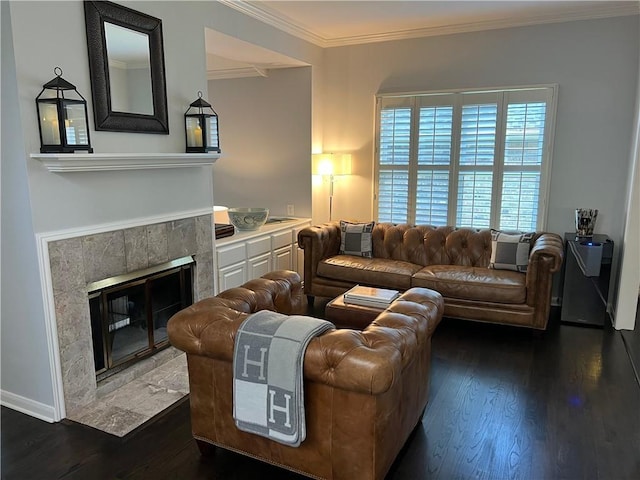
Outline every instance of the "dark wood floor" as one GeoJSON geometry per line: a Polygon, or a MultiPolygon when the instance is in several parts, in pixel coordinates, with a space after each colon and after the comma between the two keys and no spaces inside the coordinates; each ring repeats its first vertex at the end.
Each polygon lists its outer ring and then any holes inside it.
{"type": "MultiPolygon", "coordinates": [[[[554,320],[547,332],[539,333],[526,330],[445,319],[435,334],[430,401],[421,426],[414,433],[388,475],[388,479],[640,479],[640,391],[620,333],[612,330],[563,325],[554,320]]],[[[299,479],[298,475],[219,449],[214,457],[202,460],[191,436],[188,405],[186,401],[125,438],[118,438],[69,421],[49,424],[5,408],[1,412],[1,477],[7,480],[44,479],[260,479],[264,478],[299,479]]]]}

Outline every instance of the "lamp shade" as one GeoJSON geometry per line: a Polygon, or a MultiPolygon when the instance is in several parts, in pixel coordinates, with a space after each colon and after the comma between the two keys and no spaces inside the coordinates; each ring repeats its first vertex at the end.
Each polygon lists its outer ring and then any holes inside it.
{"type": "Polygon", "coordinates": [[[217,224],[230,224],[228,212],[228,207],[224,206],[214,206],[213,213],[214,211],[214,222],[217,224]]]}
{"type": "Polygon", "coordinates": [[[314,154],[312,157],[312,173],[315,175],[351,175],[351,154],[322,153],[320,154],[314,154]]]}

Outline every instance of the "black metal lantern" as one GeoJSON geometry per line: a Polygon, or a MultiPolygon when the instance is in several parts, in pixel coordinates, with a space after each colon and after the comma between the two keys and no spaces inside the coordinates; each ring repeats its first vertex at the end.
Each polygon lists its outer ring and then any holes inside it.
{"type": "Polygon", "coordinates": [[[36,99],[41,147],[40,153],[72,153],[78,151],[94,153],[90,143],[87,109],[87,102],[77,90],[75,86],[61,77],[62,71],[58,66],[54,70],[56,77],[44,85],[42,90],[36,99]],[[73,90],[82,100],[65,98],[65,91],[73,90]]]}
{"type": "Polygon", "coordinates": [[[197,100],[191,103],[189,109],[184,113],[185,121],[186,147],[186,153],[200,153],[215,152],[220,153],[218,122],[218,116],[209,103],[202,99],[202,92],[199,91],[197,100]],[[192,109],[198,109],[193,112],[192,109]]]}

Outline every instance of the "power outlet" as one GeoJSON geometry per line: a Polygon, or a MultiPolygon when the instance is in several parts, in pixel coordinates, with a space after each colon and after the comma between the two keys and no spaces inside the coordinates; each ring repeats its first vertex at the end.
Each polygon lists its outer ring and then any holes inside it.
{"type": "Polygon", "coordinates": [[[292,204],[288,204],[287,207],[287,215],[292,216],[296,215],[295,214],[294,205],[292,204]]]}

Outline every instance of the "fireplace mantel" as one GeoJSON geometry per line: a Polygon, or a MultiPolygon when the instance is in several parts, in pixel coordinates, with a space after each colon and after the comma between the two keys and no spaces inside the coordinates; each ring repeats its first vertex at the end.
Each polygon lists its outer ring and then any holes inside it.
{"type": "Polygon", "coordinates": [[[51,172],[59,173],[70,172],[105,171],[153,169],[164,168],[182,168],[212,165],[220,158],[220,154],[216,153],[111,153],[90,154],[86,153],[64,154],[35,154],[29,155],[34,159],[39,161],[51,172]]]}

